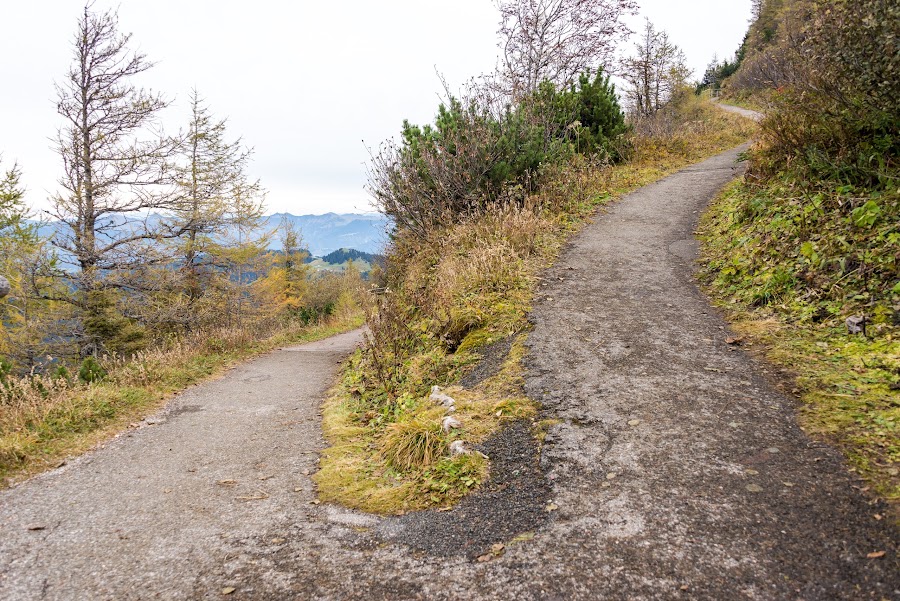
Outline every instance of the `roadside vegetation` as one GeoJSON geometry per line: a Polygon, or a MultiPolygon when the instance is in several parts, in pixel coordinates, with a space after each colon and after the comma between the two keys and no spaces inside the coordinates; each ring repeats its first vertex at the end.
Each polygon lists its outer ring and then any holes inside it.
{"type": "MultiPolygon", "coordinates": [[[[324,431],[329,444],[315,478],[322,498],[371,512],[389,513],[448,506],[479,486],[490,472],[490,458],[477,453],[476,446],[513,421],[527,420],[539,440],[544,430],[536,403],[524,396],[521,361],[529,327],[527,316],[541,272],[554,260],[565,243],[600,207],[627,192],[751,138],[755,125],[693,95],[684,84],[677,48],[649,24],[634,60],[635,68],[648,67],[645,79],[635,72],[633,95],[642,99],[629,118],[622,109],[604,72],[596,70],[573,73],[566,79],[527,76],[531,69],[510,55],[505,63],[512,71],[470,85],[459,98],[448,94],[431,126],[404,124],[400,143],[383,145],[370,166],[371,193],[396,226],[379,284],[384,291],[368,319],[367,343],[352,357],[324,407],[324,431]],[[464,386],[460,381],[487,351],[506,353],[493,374],[464,386]],[[668,58],[653,69],[649,57],[665,45],[668,58]]],[[[508,2],[507,10],[527,10],[528,3],[508,2]]],[[[501,30],[501,35],[530,36],[530,31],[501,30]]],[[[575,10],[583,3],[567,2],[575,10]]]]}
{"type": "Polygon", "coordinates": [[[30,473],[57,462],[68,453],[84,449],[156,407],[169,394],[223,370],[229,364],[284,343],[310,339],[361,325],[365,295],[359,270],[350,263],[338,273],[317,272],[308,264],[301,234],[286,221],[276,229],[263,220],[265,190],[246,174],[252,152],[226,130],[226,121],[215,117],[197,90],[192,91],[183,132],[163,136],[157,117],[169,104],[164,97],[136,86],[135,79],[153,66],[118,29],[116,12],[96,12],[89,3],[80,17],[72,41],[72,64],[57,85],[56,105],[62,122],[54,148],[60,157],[60,187],[50,200],[55,234],[45,239],[28,208],[19,164],[0,164],[0,272],[9,286],[0,302],[0,478],[30,473]],[[271,236],[280,236],[281,252],[268,251],[271,236]]]}
{"type": "Polygon", "coordinates": [[[766,116],[760,124],[759,140],[749,155],[751,166],[744,180],[728,188],[712,206],[704,224],[706,277],[713,295],[728,310],[738,331],[767,350],[766,357],[796,374],[794,390],[802,399],[802,423],[807,431],[839,445],[846,453],[852,468],[869,480],[871,493],[896,501],[900,498],[900,161],[900,78],[900,59],[895,46],[900,36],[900,10],[896,3],[878,0],[820,2],[771,0],[757,3],[756,18],[739,53],[740,66],[720,84],[724,97],[762,108],[766,116]]]}

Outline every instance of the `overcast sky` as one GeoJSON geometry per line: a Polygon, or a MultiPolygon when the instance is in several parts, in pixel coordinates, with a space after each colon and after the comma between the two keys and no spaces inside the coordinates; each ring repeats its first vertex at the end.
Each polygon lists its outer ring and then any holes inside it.
{"type": "MultiPolygon", "coordinates": [[[[294,214],[373,211],[364,188],[368,149],[397,134],[404,117],[421,124],[433,119],[440,87],[435,68],[443,74],[453,88],[468,78],[492,70],[496,60],[497,12],[491,0],[402,0],[327,2],[268,0],[121,0],[96,0],[95,10],[118,6],[120,30],[133,33],[132,44],[157,64],[141,81],[174,101],[162,120],[167,131],[177,131],[187,119],[189,89],[196,86],[216,116],[228,118],[229,132],[255,149],[251,170],[268,191],[268,211],[294,214]]],[[[55,109],[54,80],[61,80],[71,61],[71,41],[82,4],[77,0],[0,0],[0,152],[6,169],[16,160],[23,170],[28,202],[37,209],[45,208],[60,169],[60,160],[49,147],[59,122],[55,109]]],[[[642,15],[630,21],[636,31],[646,15],[684,50],[697,78],[714,55],[731,56],[748,27],[752,0],[640,0],[642,15]]]]}

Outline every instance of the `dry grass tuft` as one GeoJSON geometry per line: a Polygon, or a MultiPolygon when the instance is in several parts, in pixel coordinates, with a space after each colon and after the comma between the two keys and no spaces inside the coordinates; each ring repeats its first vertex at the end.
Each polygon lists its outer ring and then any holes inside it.
{"type": "Polygon", "coordinates": [[[448,442],[441,428],[440,414],[435,415],[431,412],[417,414],[400,420],[387,426],[382,439],[380,452],[389,466],[402,471],[429,467],[448,450],[448,442]]]}

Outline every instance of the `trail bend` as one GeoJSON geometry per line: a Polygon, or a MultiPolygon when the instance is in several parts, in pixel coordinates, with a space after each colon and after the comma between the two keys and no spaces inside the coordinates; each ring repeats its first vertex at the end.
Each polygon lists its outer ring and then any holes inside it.
{"type": "MultiPolygon", "coordinates": [[[[522,539],[490,562],[476,562],[472,552],[435,553],[419,538],[452,536],[438,528],[416,530],[416,521],[378,517],[316,503],[310,473],[323,446],[318,408],[340,360],[358,344],[359,332],[271,353],[176,397],[165,412],[64,467],[0,493],[0,599],[219,599],[229,589],[228,599],[883,599],[900,597],[895,527],[872,519],[878,511],[857,490],[838,452],[808,439],[795,423],[794,402],[771,385],[765,366],[726,344],[726,324],[697,289],[693,276],[697,245],[692,233],[707,201],[741,170],[736,149],[693,166],[621,199],[576,236],[546,275],[534,306],[526,360],[528,393],[543,404],[545,416],[557,420],[533,466],[540,469],[554,508],[522,539]],[[867,552],[886,550],[882,559],[866,559],[867,552]]],[[[450,529],[454,517],[477,520],[484,503],[477,494],[462,509],[440,514],[450,529]]],[[[504,520],[503,508],[491,507],[491,520],[504,520]]]]}

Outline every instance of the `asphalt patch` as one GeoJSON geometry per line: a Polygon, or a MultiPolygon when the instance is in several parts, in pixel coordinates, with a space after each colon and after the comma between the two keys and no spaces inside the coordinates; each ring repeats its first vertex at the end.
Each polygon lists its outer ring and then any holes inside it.
{"type": "Polygon", "coordinates": [[[479,349],[480,360],[460,381],[461,385],[467,388],[473,388],[493,376],[499,372],[504,362],[508,357],[516,335],[512,335],[479,349]]]}
{"type": "Polygon", "coordinates": [[[551,516],[546,509],[551,497],[551,488],[539,464],[540,447],[533,435],[530,422],[522,420],[512,424],[476,448],[490,457],[491,472],[487,482],[449,511],[427,510],[385,520],[379,527],[379,536],[386,542],[399,543],[435,556],[464,556],[474,559],[486,552],[493,544],[509,542],[519,535],[538,530],[548,522],[551,516]]]}

